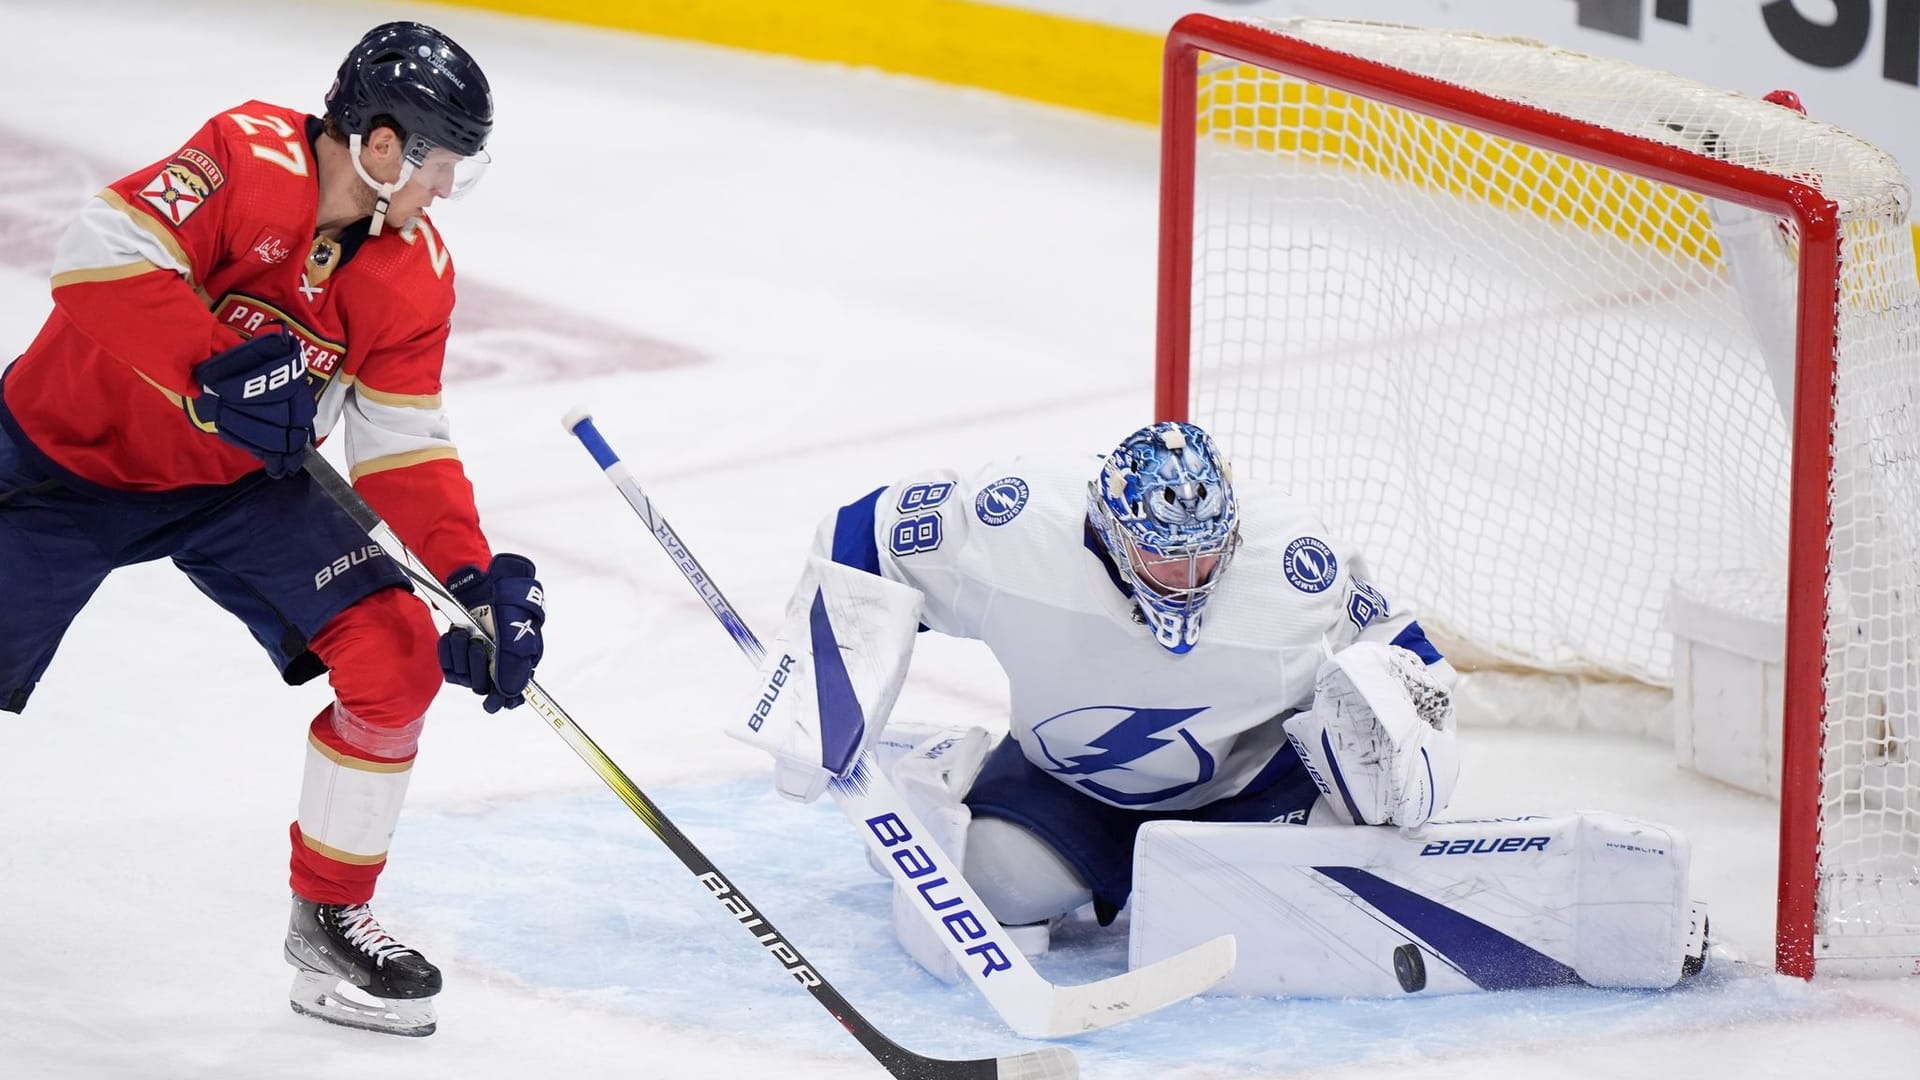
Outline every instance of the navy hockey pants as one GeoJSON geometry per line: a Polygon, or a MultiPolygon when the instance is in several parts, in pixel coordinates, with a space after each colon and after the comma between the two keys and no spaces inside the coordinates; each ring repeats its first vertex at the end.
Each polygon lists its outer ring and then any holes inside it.
{"type": "Polygon", "coordinates": [[[69,625],[112,569],[169,557],[202,593],[244,622],[290,685],[309,681],[327,669],[306,646],[325,624],[349,606],[380,589],[407,585],[401,572],[303,472],[278,481],[257,473],[231,484],[160,493],[126,493],[97,486],[60,469],[26,441],[0,409],[0,602],[0,710],[19,713],[52,660],[69,625]]]}
{"type": "Polygon", "coordinates": [[[1134,841],[1139,827],[1150,820],[1178,820],[1215,822],[1306,822],[1306,813],[1320,794],[1289,745],[1260,778],[1272,778],[1250,794],[1241,794],[1193,809],[1173,811],[1141,811],[1112,806],[1077,791],[1029,761],[1017,742],[1007,735],[990,754],[964,800],[974,815],[1001,819],[1023,827],[1053,848],[1080,876],[1094,893],[1096,913],[1102,925],[1109,923],[1125,905],[1131,890],[1134,841]]]}

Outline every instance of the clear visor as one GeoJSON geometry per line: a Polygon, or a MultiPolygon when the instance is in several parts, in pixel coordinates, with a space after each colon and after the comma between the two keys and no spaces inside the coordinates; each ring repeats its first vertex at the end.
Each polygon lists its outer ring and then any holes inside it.
{"type": "Polygon", "coordinates": [[[407,182],[422,185],[437,199],[457,199],[469,192],[478,182],[490,162],[490,156],[484,149],[469,156],[442,147],[419,135],[409,135],[404,148],[405,163],[410,172],[407,182]]]}
{"type": "Polygon", "coordinates": [[[1133,570],[1140,582],[1166,598],[1181,598],[1210,591],[1218,576],[1224,557],[1221,552],[1162,554],[1141,549],[1129,536],[1127,540],[1128,557],[1133,570]]]}

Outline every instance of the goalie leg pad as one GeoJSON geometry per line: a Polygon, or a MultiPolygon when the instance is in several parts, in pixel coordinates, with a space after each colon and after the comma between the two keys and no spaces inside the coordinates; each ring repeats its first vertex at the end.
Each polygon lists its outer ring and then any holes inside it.
{"type": "Polygon", "coordinates": [[[1303,828],[1282,825],[1155,822],[1141,828],[1137,845],[1129,961],[1141,966],[1223,933],[1237,935],[1240,961],[1221,991],[1251,995],[1379,997],[1580,983],[1605,987],[1664,988],[1679,981],[1688,952],[1699,948],[1687,887],[1690,845],[1671,828],[1610,814],[1585,813],[1560,817],[1436,823],[1412,832],[1375,828],[1303,828]]]}
{"type": "MultiPolygon", "coordinates": [[[[1029,957],[1043,955],[1050,945],[1050,920],[1080,908],[1092,900],[1092,893],[1067,863],[1047,845],[1019,826],[992,818],[972,819],[962,804],[957,813],[940,819],[922,818],[939,847],[961,864],[966,880],[1022,952],[1029,957]]],[[[928,972],[952,985],[966,980],[935,928],[918,912],[919,900],[902,887],[895,886],[891,910],[896,936],[905,951],[928,972]]]]}
{"type": "MultiPolygon", "coordinates": [[[[891,920],[897,939],[904,950],[924,969],[942,981],[954,985],[965,983],[968,979],[940,936],[941,931],[921,915],[919,900],[903,886],[896,883],[891,896],[891,920]]],[[[921,822],[930,838],[964,874],[968,831],[971,819],[966,807],[956,801],[948,813],[933,815],[921,812],[921,822]]]]}
{"type": "MultiPolygon", "coordinates": [[[[1091,892],[1071,867],[1045,843],[1019,826],[988,817],[975,822],[963,799],[972,786],[995,740],[983,727],[944,730],[900,728],[887,734],[890,777],[940,848],[958,865],[991,914],[1006,924],[1015,944],[1030,957],[1043,954],[1049,945],[1048,920],[1091,902],[1091,892]],[[897,742],[911,734],[919,739],[910,749],[900,749],[897,742]]],[[[936,931],[918,911],[918,900],[896,885],[892,902],[893,926],[903,948],[926,970],[950,984],[964,981],[964,976],[936,931]]],[[[884,867],[874,865],[875,872],[891,878],[884,867]]]]}
{"type": "MultiPolygon", "coordinates": [[[[873,744],[874,761],[898,791],[914,814],[935,833],[935,842],[957,861],[963,856],[960,847],[970,815],[963,801],[995,739],[984,728],[938,728],[922,725],[892,724],[873,744]]],[[[866,854],[870,868],[885,881],[894,877],[871,848],[866,854]]]]}

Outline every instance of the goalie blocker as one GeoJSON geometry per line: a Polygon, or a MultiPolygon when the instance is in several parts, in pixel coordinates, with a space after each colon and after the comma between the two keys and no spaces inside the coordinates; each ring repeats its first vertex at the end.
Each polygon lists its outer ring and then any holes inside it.
{"type": "Polygon", "coordinates": [[[1370,997],[1442,994],[1570,984],[1617,988],[1667,988],[1704,964],[1705,913],[1688,900],[1689,843],[1671,828],[1606,813],[1439,822],[1414,830],[1319,825],[1323,803],[1308,826],[1170,821],[1149,823],[1137,834],[1129,961],[1138,966],[1212,935],[1233,932],[1241,943],[1241,961],[1219,990],[1248,995],[1370,997]]]}

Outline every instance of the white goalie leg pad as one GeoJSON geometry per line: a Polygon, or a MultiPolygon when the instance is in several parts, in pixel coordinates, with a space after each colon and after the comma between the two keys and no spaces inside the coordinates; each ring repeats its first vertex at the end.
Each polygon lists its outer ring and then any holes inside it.
{"type": "Polygon", "coordinates": [[[785,620],[759,666],[752,699],[725,733],[774,756],[776,790],[785,797],[809,803],[822,794],[828,781],[851,771],[874,737],[883,729],[904,680],[918,628],[921,595],[917,589],[816,557],[810,559],[788,606],[785,620]]]}
{"type": "MultiPolygon", "coordinates": [[[[993,916],[1014,924],[1005,927],[1008,936],[1028,958],[1046,953],[1050,940],[1048,920],[1090,902],[1092,894],[1060,857],[1025,829],[996,819],[974,820],[963,801],[996,741],[984,728],[920,730],[921,742],[897,758],[887,773],[935,843],[949,856],[993,916]]],[[[892,903],[893,926],[900,944],[923,968],[949,984],[966,980],[936,927],[919,912],[920,900],[896,883],[892,903]]],[[[893,877],[869,850],[869,865],[884,878],[893,877]]],[[[891,730],[885,738],[908,733],[891,730]]]]}
{"type": "MultiPolygon", "coordinates": [[[[1049,950],[1052,920],[1092,902],[1092,892],[1068,863],[1044,842],[1023,827],[995,818],[972,819],[965,805],[940,825],[922,819],[942,849],[961,863],[966,880],[1015,946],[1030,959],[1049,950]],[[943,835],[943,828],[955,830],[943,835]]],[[[897,885],[892,900],[893,925],[902,947],[925,969],[947,983],[961,983],[966,978],[935,929],[918,911],[918,899],[897,885]]]]}
{"type": "MultiPolygon", "coordinates": [[[[983,728],[937,728],[921,725],[893,724],[875,740],[871,749],[875,762],[920,820],[936,833],[935,842],[958,861],[962,854],[959,845],[964,837],[969,810],[962,802],[994,745],[993,737],[983,728]],[[947,838],[952,837],[955,846],[948,847],[947,838]]],[[[883,879],[892,880],[893,875],[874,851],[867,851],[868,866],[883,879]]]]}
{"type": "Polygon", "coordinates": [[[1321,665],[1316,678],[1316,695],[1312,707],[1287,719],[1284,726],[1299,757],[1337,815],[1349,824],[1395,824],[1407,829],[1423,824],[1445,809],[1457,781],[1460,764],[1450,694],[1415,655],[1404,649],[1376,642],[1359,642],[1345,648],[1321,665]]]}
{"type": "MultiPolygon", "coordinates": [[[[972,785],[994,743],[987,730],[975,727],[966,729],[918,729],[922,740],[906,753],[899,753],[887,772],[933,842],[952,860],[958,870],[965,873],[967,838],[972,815],[962,800],[972,785]]],[[[966,978],[940,935],[941,931],[919,913],[917,899],[896,883],[892,900],[892,923],[901,946],[917,963],[943,981],[958,984],[966,978]]],[[[876,863],[878,856],[869,848],[869,865],[885,879],[893,879],[887,868],[876,863]]]]}
{"type": "Polygon", "coordinates": [[[1367,997],[1441,994],[1582,982],[1601,987],[1664,988],[1678,982],[1689,951],[1698,952],[1698,927],[1687,898],[1690,848],[1684,837],[1667,827],[1611,814],[1590,812],[1560,817],[1433,823],[1412,832],[1368,827],[1311,828],[1259,823],[1152,822],[1141,828],[1136,845],[1129,962],[1141,966],[1222,933],[1234,933],[1240,944],[1239,963],[1220,989],[1245,995],[1367,997]]]}

